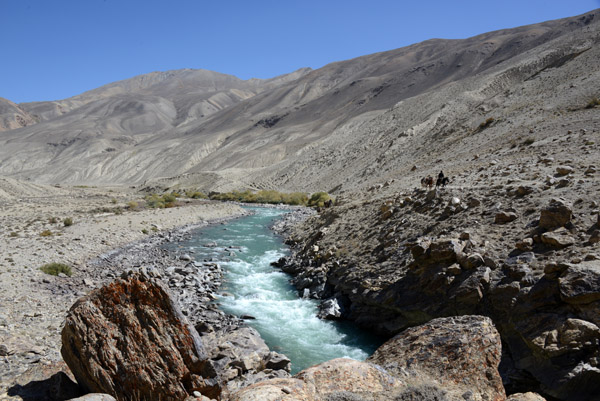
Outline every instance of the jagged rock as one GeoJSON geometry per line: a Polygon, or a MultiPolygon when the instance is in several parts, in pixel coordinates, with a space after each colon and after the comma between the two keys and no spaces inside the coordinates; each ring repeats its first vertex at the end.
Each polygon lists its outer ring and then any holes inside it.
{"type": "Polygon", "coordinates": [[[264,360],[264,364],[266,369],[279,370],[283,370],[290,373],[291,367],[291,363],[290,359],[286,356],[277,352],[271,351],[264,360]]]}
{"type": "Polygon", "coordinates": [[[561,249],[574,244],[575,240],[568,230],[562,227],[554,231],[544,233],[540,236],[542,243],[543,243],[552,247],[561,249]]]}
{"type": "Polygon", "coordinates": [[[532,249],[533,243],[533,239],[531,238],[526,238],[522,240],[517,242],[515,245],[516,248],[522,251],[531,251],[532,249]]]}
{"type": "Polygon", "coordinates": [[[570,174],[574,172],[574,168],[570,166],[566,165],[561,165],[556,168],[556,171],[559,176],[562,176],[570,174]]]}
{"type": "Polygon", "coordinates": [[[225,329],[203,335],[202,339],[207,349],[214,368],[224,380],[228,382],[228,388],[237,389],[261,380],[271,377],[289,377],[291,362],[286,356],[275,352],[271,352],[258,332],[250,327],[237,327],[233,329],[225,329]],[[274,374],[258,374],[266,369],[273,370],[274,374]]]}
{"type": "Polygon", "coordinates": [[[459,261],[460,265],[465,269],[473,269],[481,266],[484,265],[484,260],[482,256],[478,253],[473,253],[463,258],[460,258],[459,261]]]}
{"type": "Polygon", "coordinates": [[[572,207],[561,199],[552,199],[547,207],[542,210],[540,215],[539,226],[541,229],[548,230],[552,230],[556,228],[562,227],[570,223],[572,215],[572,207]]]}
{"type": "Polygon", "coordinates": [[[323,301],[319,306],[318,318],[325,319],[331,320],[341,318],[341,309],[337,299],[334,298],[323,301]]]}
{"type": "Polygon", "coordinates": [[[535,188],[531,186],[519,186],[516,190],[516,192],[517,196],[522,197],[523,197],[534,192],[535,190],[535,188]]]}
{"type": "Polygon", "coordinates": [[[495,216],[495,223],[498,224],[505,224],[513,221],[517,219],[518,215],[517,214],[513,212],[501,211],[502,212],[498,212],[495,216]]]}
{"type": "Polygon", "coordinates": [[[418,372],[418,375],[435,378],[451,397],[461,398],[464,393],[471,392],[472,399],[505,400],[506,396],[498,370],[501,354],[501,344],[500,337],[491,320],[485,316],[465,316],[435,319],[426,324],[408,329],[392,338],[379,348],[366,361],[381,365],[394,375],[401,378],[408,372],[418,372]]]}
{"type": "Polygon", "coordinates": [[[570,304],[586,304],[600,300],[600,261],[595,260],[569,266],[559,279],[559,284],[561,299],[570,304]]]}
{"type": "Polygon", "coordinates": [[[196,389],[213,398],[219,396],[220,388],[206,360],[206,356],[197,333],[191,328],[164,286],[158,280],[137,273],[128,275],[89,294],[75,303],[69,311],[62,333],[62,344],[61,354],[81,386],[90,392],[108,393],[118,398],[132,398],[140,400],[183,400],[196,389]]]}
{"type": "Polygon", "coordinates": [[[462,251],[462,246],[458,240],[451,239],[453,240],[442,240],[436,241],[431,243],[426,253],[426,257],[428,262],[435,263],[452,263],[456,261],[458,256],[462,251]]]}

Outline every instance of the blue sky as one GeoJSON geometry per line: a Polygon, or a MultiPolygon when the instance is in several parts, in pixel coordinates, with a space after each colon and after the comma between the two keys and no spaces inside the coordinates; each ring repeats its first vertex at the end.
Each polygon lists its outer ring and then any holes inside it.
{"type": "Polygon", "coordinates": [[[401,47],[432,38],[463,38],[490,31],[576,15],[600,7],[600,0],[542,0],[466,1],[308,0],[297,1],[275,0],[213,1],[195,0],[0,0],[0,96],[16,102],[51,100],[66,98],[111,82],[150,72],[186,68],[202,68],[235,75],[241,78],[268,78],[293,71],[302,67],[318,68],[328,63],[401,47]]]}

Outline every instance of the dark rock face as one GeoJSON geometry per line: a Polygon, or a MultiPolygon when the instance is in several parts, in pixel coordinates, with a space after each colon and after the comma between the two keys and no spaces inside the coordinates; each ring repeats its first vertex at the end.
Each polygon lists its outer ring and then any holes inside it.
{"type": "Polygon", "coordinates": [[[394,337],[379,348],[367,361],[383,366],[392,374],[400,377],[404,376],[406,371],[417,371],[421,375],[426,375],[436,379],[446,391],[460,396],[470,391],[473,399],[502,400],[506,398],[498,370],[501,354],[501,344],[500,337],[491,320],[482,316],[462,316],[456,317],[435,319],[426,324],[408,329],[394,337]]]}
{"type": "Polygon", "coordinates": [[[69,312],[62,334],[62,355],[80,385],[90,392],[107,393],[121,399],[154,400],[183,400],[195,390],[212,398],[219,396],[220,387],[214,373],[206,362],[206,356],[196,332],[190,327],[163,285],[159,282],[142,274],[130,274],[121,279],[92,292],[75,303],[69,312]]]}

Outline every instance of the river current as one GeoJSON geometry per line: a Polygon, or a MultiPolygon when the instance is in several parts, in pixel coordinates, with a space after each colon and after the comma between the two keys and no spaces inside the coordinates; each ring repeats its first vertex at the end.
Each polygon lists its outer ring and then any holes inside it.
{"type": "Polygon", "coordinates": [[[317,316],[317,301],[299,298],[296,290],[289,282],[290,276],[269,264],[290,252],[281,239],[268,228],[272,222],[287,212],[279,208],[251,208],[254,214],[233,220],[221,225],[213,225],[195,231],[190,239],[178,245],[183,248],[188,249],[196,261],[212,260],[220,263],[226,273],[218,302],[222,310],[237,316],[253,316],[246,323],[259,331],[263,339],[272,350],[285,354],[292,362],[292,374],[318,363],[335,358],[347,357],[363,361],[379,344],[378,340],[346,323],[320,320],[317,316]]]}

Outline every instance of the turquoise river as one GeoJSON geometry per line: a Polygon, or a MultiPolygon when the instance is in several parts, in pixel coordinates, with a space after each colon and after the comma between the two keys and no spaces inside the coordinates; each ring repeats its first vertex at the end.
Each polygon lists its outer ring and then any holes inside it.
{"type": "Polygon", "coordinates": [[[335,358],[347,357],[363,361],[381,342],[347,323],[320,320],[317,316],[318,301],[299,298],[296,290],[289,282],[290,276],[269,264],[290,253],[287,247],[269,228],[273,221],[281,217],[287,210],[255,207],[250,209],[255,214],[232,220],[224,224],[210,226],[194,231],[190,239],[177,245],[189,250],[196,261],[212,260],[220,263],[226,273],[218,302],[222,310],[237,316],[249,315],[255,318],[246,322],[259,331],[264,340],[272,350],[285,354],[292,362],[292,373],[321,362],[335,358]]]}

